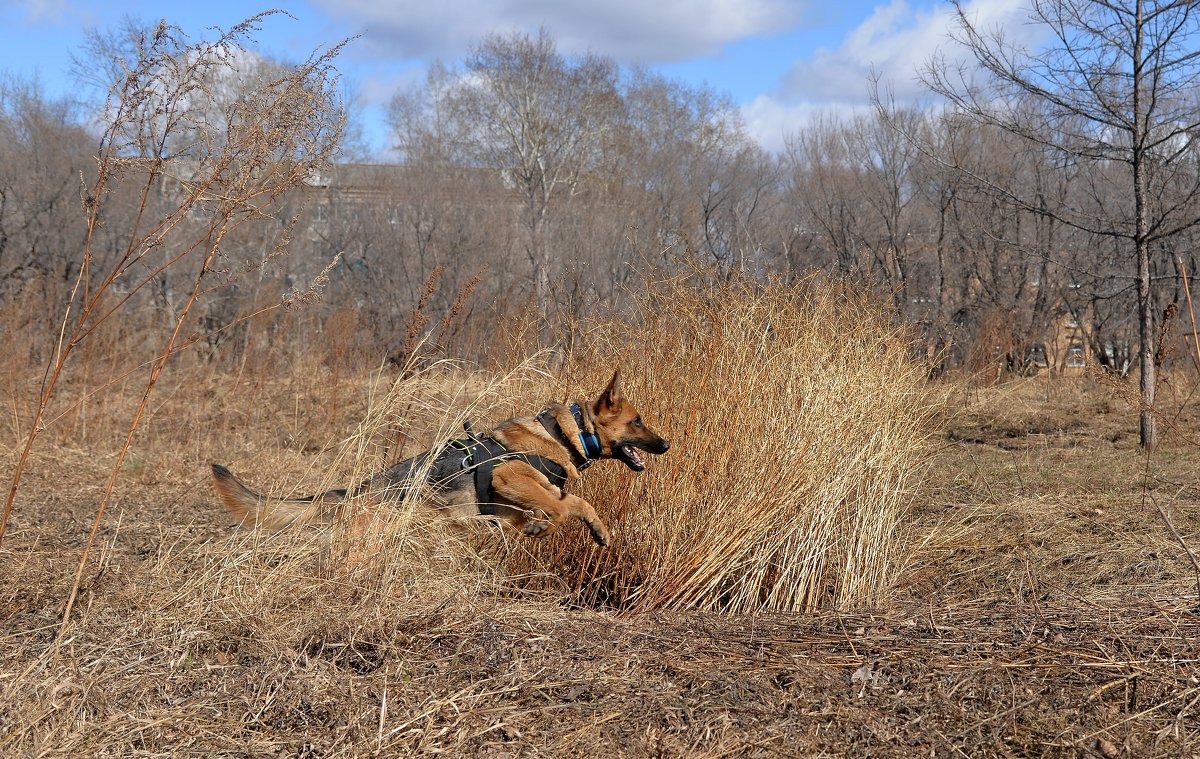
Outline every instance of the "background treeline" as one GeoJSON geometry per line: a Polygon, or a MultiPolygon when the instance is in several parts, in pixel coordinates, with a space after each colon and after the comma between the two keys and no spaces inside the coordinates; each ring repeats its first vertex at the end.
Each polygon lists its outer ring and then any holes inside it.
{"type": "MultiPolygon", "coordinates": [[[[1134,261],[1121,238],[1082,230],[1046,210],[1116,216],[1130,201],[1107,173],[1123,171],[1121,163],[1068,161],[1038,142],[941,107],[878,108],[852,116],[826,115],[789,136],[782,154],[767,152],[749,137],[732,102],[714,92],[596,56],[566,57],[546,33],[488,38],[462,61],[433,67],[424,83],[394,96],[389,122],[399,162],[373,161],[355,147],[353,119],[341,154],[280,200],[270,221],[234,229],[219,240],[217,267],[226,277],[191,310],[189,337],[208,359],[234,363],[318,351],[330,362],[403,361],[417,346],[485,361],[493,347],[521,340],[562,343],[585,313],[626,305],[628,288],[648,273],[661,277],[701,259],[718,272],[798,278],[820,269],[879,289],[914,331],[933,372],[952,367],[1024,372],[1040,365],[1059,370],[1081,359],[1126,373],[1138,358],[1134,261]],[[1042,205],[1016,206],[995,187],[1042,205]],[[304,308],[273,308],[284,301],[304,308]]],[[[9,79],[0,84],[0,308],[11,351],[33,362],[46,361],[77,280],[86,235],[96,277],[106,270],[104,255],[122,256],[140,219],[166,216],[192,191],[207,145],[183,132],[170,143],[170,161],[155,164],[152,193],[122,193],[122,182],[140,190],[147,180],[133,149],[111,180],[99,225],[81,223],[95,169],[94,104],[48,98],[36,83],[9,79]]],[[[134,263],[151,283],[130,294],[120,319],[93,340],[158,342],[196,272],[171,261],[170,238],[134,263]]],[[[1196,227],[1159,242],[1150,255],[1157,311],[1183,299],[1179,264],[1196,271],[1196,227]]],[[[134,24],[94,38],[75,63],[100,97],[121,72],[110,62],[133,56],[141,31],[134,24]]],[[[286,69],[283,65],[240,53],[204,75],[216,100],[236,101],[246,90],[286,69]]],[[[203,236],[222,199],[200,193],[179,223],[203,236]]]]}

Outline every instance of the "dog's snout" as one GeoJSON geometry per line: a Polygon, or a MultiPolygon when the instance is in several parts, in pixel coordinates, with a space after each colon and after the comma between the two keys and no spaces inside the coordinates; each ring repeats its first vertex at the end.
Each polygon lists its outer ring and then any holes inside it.
{"type": "Polygon", "coordinates": [[[665,453],[669,450],[670,444],[668,440],[662,439],[660,449],[657,453],[665,453]]]}

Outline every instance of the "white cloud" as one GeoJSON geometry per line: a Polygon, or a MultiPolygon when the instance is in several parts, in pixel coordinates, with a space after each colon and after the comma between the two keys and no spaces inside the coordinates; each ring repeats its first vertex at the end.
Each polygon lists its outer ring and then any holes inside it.
{"type": "Polygon", "coordinates": [[[28,24],[59,24],[68,19],[79,16],[79,12],[69,0],[24,0],[15,4],[24,10],[24,21],[28,24]]]}
{"type": "Polygon", "coordinates": [[[783,152],[788,137],[797,133],[822,116],[848,118],[871,111],[872,107],[866,102],[828,101],[819,103],[808,101],[788,104],[775,97],[763,95],[756,98],[750,103],[741,107],[741,113],[748,135],[766,150],[773,152],[783,152]]]}
{"type": "Polygon", "coordinates": [[[384,104],[390,101],[398,91],[421,86],[426,80],[424,67],[410,66],[398,70],[390,69],[366,69],[363,76],[349,81],[359,98],[366,104],[384,104]]]}
{"type": "MultiPolygon", "coordinates": [[[[877,5],[864,21],[845,35],[836,47],[818,49],[808,56],[793,63],[774,91],[759,96],[741,108],[749,134],[768,150],[779,151],[784,147],[786,136],[801,131],[821,115],[848,117],[871,112],[869,86],[872,75],[880,77],[880,89],[900,103],[917,101],[929,94],[918,79],[918,73],[936,52],[952,61],[966,56],[948,36],[957,23],[951,7],[941,3],[929,8],[914,8],[905,0],[893,0],[885,5],[877,5]]],[[[963,9],[981,30],[1003,28],[1009,41],[1033,42],[1040,31],[1026,24],[1029,0],[971,0],[963,9]]]]}
{"type": "MultiPolygon", "coordinates": [[[[811,8],[821,8],[808,0],[610,0],[604,4],[589,0],[440,0],[435,2],[356,0],[312,0],[322,11],[338,19],[343,28],[364,33],[347,52],[362,63],[383,68],[361,82],[367,107],[380,108],[397,81],[410,79],[429,59],[458,60],[476,42],[488,34],[518,31],[533,33],[544,26],[564,53],[594,52],[610,56],[625,64],[691,62],[715,66],[733,65],[723,56],[735,42],[793,32],[811,8]],[[402,75],[388,65],[406,68],[402,75]]],[[[950,56],[948,32],[955,23],[951,8],[938,0],[892,0],[874,7],[869,16],[833,46],[819,49],[796,61],[776,82],[751,83],[775,65],[787,66],[767,50],[759,68],[745,65],[742,114],[749,133],[770,151],[782,149],[785,136],[803,129],[819,113],[847,115],[869,111],[868,80],[874,71],[898,102],[910,101],[925,95],[916,72],[940,47],[950,56]]],[[[1023,23],[1029,0],[968,0],[966,10],[983,28],[1006,27],[1012,37],[1027,38],[1031,32],[1023,23]]],[[[844,11],[854,13],[858,3],[851,3],[844,11]]]]}
{"type": "MultiPolygon", "coordinates": [[[[877,6],[868,18],[846,36],[839,47],[832,49],[819,49],[811,57],[796,62],[783,79],[778,95],[786,102],[805,101],[820,102],[850,98],[861,103],[868,99],[868,80],[874,71],[899,100],[912,100],[925,93],[918,79],[918,70],[939,50],[951,58],[960,57],[947,35],[956,22],[950,6],[941,4],[929,9],[914,9],[904,0],[893,0],[889,4],[877,6]]],[[[1026,15],[1027,4],[1021,0],[974,0],[966,4],[965,11],[983,28],[1003,27],[1017,31],[1026,15]]]]}
{"type": "Polygon", "coordinates": [[[628,62],[656,63],[713,55],[728,43],[787,28],[800,20],[804,0],[615,0],[599,4],[592,0],[496,0],[484,4],[475,0],[403,0],[383,4],[373,0],[313,0],[323,11],[364,29],[363,45],[373,54],[394,59],[457,58],[474,42],[491,33],[518,31],[533,33],[544,26],[554,37],[561,50],[568,53],[597,52],[628,62]]]}

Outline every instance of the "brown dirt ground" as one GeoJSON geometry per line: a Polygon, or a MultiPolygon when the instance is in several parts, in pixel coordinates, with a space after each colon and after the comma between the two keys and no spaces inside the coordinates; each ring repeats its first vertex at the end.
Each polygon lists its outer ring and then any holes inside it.
{"type": "MultiPolygon", "coordinates": [[[[98,537],[98,560],[87,570],[72,623],[54,654],[63,606],[110,462],[64,446],[34,457],[0,555],[0,756],[854,756],[999,756],[1200,757],[1200,612],[1196,570],[1163,518],[1164,512],[1187,544],[1200,549],[1200,463],[1193,438],[1200,426],[1185,390],[1165,394],[1186,410],[1171,417],[1166,446],[1149,459],[1138,452],[1133,415],[1116,389],[1090,382],[1020,381],[994,388],[956,391],[934,453],[928,491],[918,495],[908,532],[915,549],[888,608],[800,617],[673,614],[622,618],[455,577],[444,582],[388,575],[360,584],[292,562],[295,545],[267,540],[256,548],[216,510],[208,493],[201,445],[131,463],[98,537]]],[[[279,476],[311,476],[312,445],[282,435],[278,453],[258,456],[279,476]]]]}

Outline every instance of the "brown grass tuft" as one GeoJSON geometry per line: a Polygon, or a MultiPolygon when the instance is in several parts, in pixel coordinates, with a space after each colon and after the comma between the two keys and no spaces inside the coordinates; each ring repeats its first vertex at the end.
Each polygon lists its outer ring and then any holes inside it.
{"type": "Polygon", "coordinates": [[[600,465],[587,474],[582,490],[612,527],[616,542],[608,551],[596,551],[582,535],[570,535],[532,547],[529,567],[554,568],[569,579],[581,602],[637,611],[686,608],[740,612],[771,610],[806,611],[877,603],[885,597],[906,557],[897,531],[924,467],[931,416],[938,406],[922,387],[922,370],[908,359],[905,336],[871,298],[844,286],[815,280],[759,285],[744,281],[707,282],[699,278],[666,279],[639,297],[633,318],[615,317],[589,330],[565,362],[557,390],[565,398],[594,393],[614,367],[622,368],[626,392],[648,421],[672,440],[671,452],[652,461],[646,473],[635,476],[618,465],[600,465]]]}

